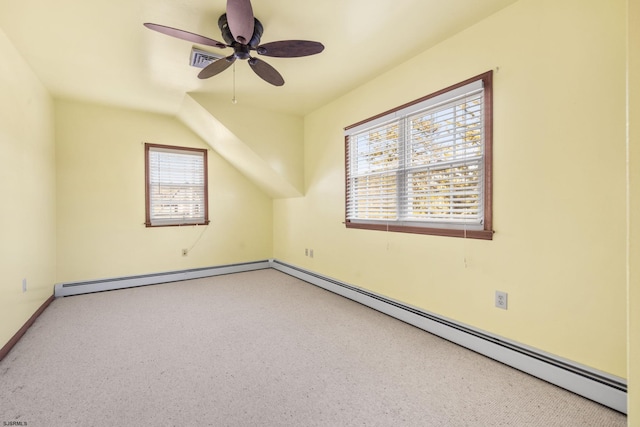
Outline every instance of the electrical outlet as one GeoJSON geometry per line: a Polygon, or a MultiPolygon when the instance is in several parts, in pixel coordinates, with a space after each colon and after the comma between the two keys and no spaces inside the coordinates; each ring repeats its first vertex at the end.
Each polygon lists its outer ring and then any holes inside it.
{"type": "Polygon", "coordinates": [[[495,294],[495,307],[507,310],[508,300],[508,295],[506,292],[496,291],[495,294]]]}
{"type": "Polygon", "coordinates": [[[311,250],[310,248],[309,255],[312,259],[314,256],[314,250],[312,249],[311,250]]]}
{"type": "Polygon", "coordinates": [[[309,249],[307,248],[305,248],[305,256],[309,256],[309,249]]]}
{"type": "Polygon", "coordinates": [[[23,293],[27,291],[27,279],[25,278],[23,278],[22,283],[22,291],[23,293]]]}
{"type": "Polygon", "coordinates": [[[188,254],[188,249],[182,249],[182,256],[187,256],[188,254]]]}

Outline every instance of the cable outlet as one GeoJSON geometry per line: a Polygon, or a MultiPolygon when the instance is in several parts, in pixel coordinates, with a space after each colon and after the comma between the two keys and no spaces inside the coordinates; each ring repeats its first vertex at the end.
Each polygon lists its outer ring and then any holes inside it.
{"type": "Polygon", "coordinates": [[[182,256],[187,256],[188,254],[188,249],[182,249],[182,256]]]}
{"type": "Polygon", "coordinates": [[[495,294],[495,307],[507,310],[508,300],[508,295],[506,292],[496,291],[495,294]]]}

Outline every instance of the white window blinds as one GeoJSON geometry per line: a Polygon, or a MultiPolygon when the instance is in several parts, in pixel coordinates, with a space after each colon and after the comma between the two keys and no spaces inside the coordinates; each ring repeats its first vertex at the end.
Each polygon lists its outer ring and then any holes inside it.
{"type": "Polygon", "coordinates": [[[483,226],[484,206],[484,113],[484,89],[482,80],[475,81],[353,127],[346,130],[346,220],[353,223],[398,224],[406,226],[481,230],[483,226]]]}
{"type": "Polygon", "coordinates": [[[158,146],[147,144],[147,151],[147,204],[147,226],[207,224],[208,220],[207,212],[206,157],[206,150],[186,149],[175,147],[158,146]]]}

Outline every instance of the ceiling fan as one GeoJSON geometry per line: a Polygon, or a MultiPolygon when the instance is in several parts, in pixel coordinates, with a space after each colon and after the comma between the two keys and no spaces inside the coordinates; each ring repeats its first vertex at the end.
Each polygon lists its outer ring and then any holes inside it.
{"type": "Polygon", "coordinates": [[[217,21],[225,43],[186,31],[162,25],[151,23],[144,23],[145,27],[158,32],[195,43],[221,48],[231,47],[235,51],[232,55],[216,60],[204,68],[197,76],[202,80],[218,74],[230,67],[237,60],[247,60],[253,71],[261,78],[272,85],[279,86],[284,85],[284,80],[278,71],[266,62],[251,55],[252,50],[263,56],[290,58],[307,56],[317,54],[324,50],[324,46],[319,42],[303,40],[288,40],[271,42],[260,45],[260,41],[263,31],[263,26],[254,16],[250,0],[227,0],[226,11],[217,21]]]}

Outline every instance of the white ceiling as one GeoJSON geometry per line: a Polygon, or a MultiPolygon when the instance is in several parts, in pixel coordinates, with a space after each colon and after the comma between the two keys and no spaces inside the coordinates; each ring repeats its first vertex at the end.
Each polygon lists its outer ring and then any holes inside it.
{"type": "MultiPolygon", "coordinates": [[[[199,69],[188,66],[191,43],[148,30],[141,24],[149,22],[175,27],[222,41],[216,20],[225,10],[226,0],[0,0],[0,27],[54,96],[173,114],[177,111],[185,93],[204,93],[217,99],[231,100],[233,96],[233,67],[207,80],[197,79],[199,69]]],[[[236,99],[245,105],[302,115],[345,93],[366,81],[492,14],[517,0],[323,0],[314,2],[295,0],[252,0],[254,14],[264,25],[263,42],[292,39],[305,39],[323,42],[325,49],[321,54],[302,58],[263,58],[283,75],[286,82],[281,88],[272,86],[257,77],[243,60],[235,65],[236,99]]],[[[203,48],[212,52],[229,55],[232,49],[203,48]]]]}

